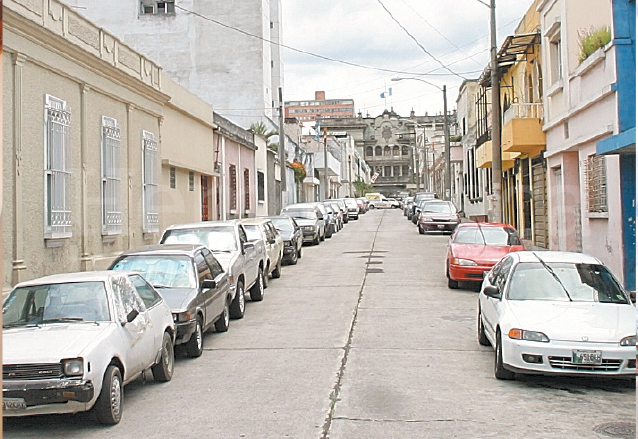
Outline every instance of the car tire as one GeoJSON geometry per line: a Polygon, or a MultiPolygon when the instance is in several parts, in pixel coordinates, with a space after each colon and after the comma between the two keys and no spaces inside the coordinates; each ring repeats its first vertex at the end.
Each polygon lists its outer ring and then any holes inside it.
{"type": "Polygon", "coordinates": [[[449,267],[446,271],[446,276],[448,280],[448,288],[451,289],[458,289],[459,287],[459,281],[454,280],[450,278],[449,269],[449,267]]]}
{"type": "Polygon", "coordinates": [[[318,234],[314,240],[313,243],[313,245],[319,245],[320,243],[320,239],[321,241],[319,234],[318,234]]]}
{"type": "Polygon", "coordinates": [[[280,255],[279,261],[277,265],[271,274],[272,278],[280,278],[281,276],[281,269],[282,265],[281,260],[282,257],[280,255]]]}
{"type": "Polygon", "coordinates": [[[320,234],[320,241],[325,241],[326,236],[325,229],[324,227],[324,231],[323,234],[320,234]]]}
{"type": "Polygon", "coordinates": [[[232,319],[240,319],[244,317],[245,311],[245,294],[243,282],[239,280],[236,287],[236,295],[230,306],[229,312],[232,319]]]}
{"type": "Polygon", "coordinates": [[[255,284],[251,287],[250,292],[250,296],[252,301],[262,301],[264,296],[264,278],[263,269],[259,268],[258,276],[255,284]]]}
{"type": "Polygon", "coordinates": [[[99,396],[93,408],[96,416],[99,423],[107,425],[114,425],[120,422],[122,413],[123,393],[123,385],[121,373],[118,367],[113,365],[109,365],[106,370],[99,396]]]}
{"type": "Polygon", "coordinates": [[[150,367],[153,374],[153,380],[164,383],[171,380],[173,377],[173,371],[175,367],[175,353],[173,343],[173,338],[168,332],[164,332],[164,336],[162,339],[162,351],[159,362],[150,367]]]}
{"type": "Polygon", "coordinates": [[[230,316],[228,300],[225,300],[224,307],[222,313],[214,324],[216,332],[227,332],[229,328],[230,320],[230,316]]]}
{"type": "Polygon", "coordinates": [[[298,251],[293,251],[291,255],[290,256],[288,263],[290,265],[296,265],[298,262],[298,251]]]}
{"type": "Polygon", "coordinates": [[[425,230],[419,225],[417,226],[418,228],[419,234],[423,235],[425,234],[425,230]]]}
{"type": "Polygon", "coordinates": [[[502,351],[502,343],[500,330],[498,330],[496,335],[496,339],[494,369],[494,374],[497,379],[502,380],[513,380],[516,374],[504,368],[503,362],[502,351]]]}
{"type": "Polygon", "coordinates": [[[297,252],[297,259],[301,259],[302,257],[302,246],[300,246],[297,252]]]}
{"type": "Polygon", "coordinates": [[[195,330],[186,344],[186,352],[187,356],[191,358],[195,358],[201,356],[203,352],[203,329],[201,317],[197,316],[195,330]]]}
{"type": "Polygon", "coordinates": [[[477,322],[477,335],[478,343],[482,346],[489,346],[491,345],[488,338],[487,337],[486,338],[484,325],[482,321],[482,316],[481,311],[479,306],[477,322]]]}

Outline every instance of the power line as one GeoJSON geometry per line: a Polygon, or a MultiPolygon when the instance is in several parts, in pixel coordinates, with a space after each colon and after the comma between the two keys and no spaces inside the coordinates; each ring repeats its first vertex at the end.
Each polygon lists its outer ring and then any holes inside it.
{"type": "Polygon", "coordinates": [[[386,7],[381,0],[376,0],[388,14],[391,18],[422,50],[425,53],[431,57],[441,65],[444,69],[448,71],[452,74],[461,78],[465,80],[466,78],[453,71],[447,66],[444,64],[437,58],[433,55],[412,35],[394,16],[386,7]]]}

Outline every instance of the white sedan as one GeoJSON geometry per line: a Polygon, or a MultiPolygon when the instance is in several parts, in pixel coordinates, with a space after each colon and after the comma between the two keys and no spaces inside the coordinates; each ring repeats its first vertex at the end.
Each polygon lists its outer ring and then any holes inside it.
{"type": "Polygon", "coordinates": [[[3,416],[22,416],[53,413],[71,413],[93,409],[99,422],[105,424],[117,424],[121,418],[123,386],[141,375],[145,369],[151,368],[155,379],[159,381],[169,381],[173,376],[174,357],[173,348],[175,329],[170,309],[153,288],[138,273],[109,271],[72,273],[49,276],[18,284],[7,297],[3,304],[3,416]]]}
{"type": "Polygon", "coordinates": [[[511,252],[494,266],[484,279],[478,301],[478,340],[481,345],[492,345],[495,350],[494,373],[497,379],[513,379],[515,372],[546,374],[616,376],[634,376],[636,372],[636,340],[635,323],[636,309],[626,293],[608,269],[597,258],[579,253],[544,251],[511,252]]]}

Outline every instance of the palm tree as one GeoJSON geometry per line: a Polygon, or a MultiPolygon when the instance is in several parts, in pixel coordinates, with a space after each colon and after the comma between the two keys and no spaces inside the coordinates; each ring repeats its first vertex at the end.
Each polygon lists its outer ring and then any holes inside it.
{"type": "Polygon", "coordinates": [[[249,130],[256,134],[265,139],[267,143],[267,147],[271,149],[276,151],[277,145],[271,142],[270,138],[275,135],[278,135],[278,131],[274,130],[268,131],[264,123],[261,121],[257,123],[252,123],[249,130]]]}

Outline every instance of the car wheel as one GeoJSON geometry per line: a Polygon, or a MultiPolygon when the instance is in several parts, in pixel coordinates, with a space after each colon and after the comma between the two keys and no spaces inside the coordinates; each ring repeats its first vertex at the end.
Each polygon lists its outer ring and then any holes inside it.
{"type": "Polygon", "coordinates": [[[298,261],[298,255],[300,251],[293,251],[293,252],[290,256],[290,258],[288,264],[291,265],[296,265],[298,261]]]}
{"type": "Polygon", "coordinates": [[[281,276],[281,270],[282,264],[281,260],[282,256],[280,256],[279,260],[276,267],[275,268],[272,272],[271,274],[272,278],[280,278],[281,276]]]}
{"type": "Polygon", "coordinates": [[[488,339],[485,334],[485,330],[484,325],[482,321],[482,316],[481,311],[479,306],[478,314],[477,329],[478,343],[483,346],[490,346],[490,343],[488,339]]]}
{"type": "Polygon", "coordinates": [[[459,282],[450,278],[449,269],[448,267],[446,270],[446,276],[448,280],[448,288],[451,289],[458,289],[459,287],[459,282]]]}
{"type": "Polygon", "coordinates": [[[325,228],[323,234],[320,234],[320,241],[324,241],[326,237],[325,228]]]}
{"type": "Polygon", "coordinates": [[[319,245],[320,241],[320,237],[318,233],[313,242],[313,245],[319,245]]]}
{"type": "Polygon", "coordinates": [[[413,215],[411,220],[413,224],[415,224],[416,226],[417,222],[417,217],[413,215]]]}
{"type": "Polygon", "coordinates": [[[502,349],[502,344],[500,330],[498,330],[496,335],[495,361],[494,362],[494,374],[497,379],[504,380],[512,380],[515,376],[514,372],[512,372],[504,368],[503,362],[502,349]]]}
{"type": "Polygon", "coordinates": [[[228,299],[227,301],[226,299],[222,313],[218,319],[215,323],[216,332],[227,332],[229,328],[230,320],[228,299]]]}
{"type": "Polygon", "coordinates": [[[302,246],[300,246],[297,252],[297,259],[303,258],[302,257],[302,246]]]}
{"type": "Polygon", "coordinates": [[[172,338],[168,332],[164,332],[162,343],[162,348],[159,362],[151,367],[154,379],[160,382],[169,382],[172,378],[174,367],[174,347],[172,338]]]}
{"type": "Polygon", "coordinates": [[[230,317],[234,319],[240,319],[244,317],[245,309],[245,294],[243,282],[241,280],[237,282],[236,291],[236,296],[231,303],[229,313],[230,311],[230,317]]]}
{"type": "Polygon", "coordinates": [[[259,301],[263,300],[264,294],[264,278],[263,269],[259,268],[258,276],[256,281],[250,290],[250,296],[252,301],[259,301]]]}
{"type": "Polygon", "coordinates": [[[418,227],[419,234],[424,235],[425,233],[425,231],[419,224],[418,227]]]}
{"type": "Polygon", "coordinates": [[[123,391],[122,377],[119,368],[113,365],[109,365],[106,370],[99,396],[94,407],[95,414],[99,423],[109,425],[114,425],[120,422],[122,413],[123,391]]]}
{"type": "Polygon", "coordinates": [[[188,342],[186,344],[186,350],[187,356],[191,358],[195,358],[201,356],[203,352],[203,330],[201,318],[197,316],[195,330],[188,342]]]}

